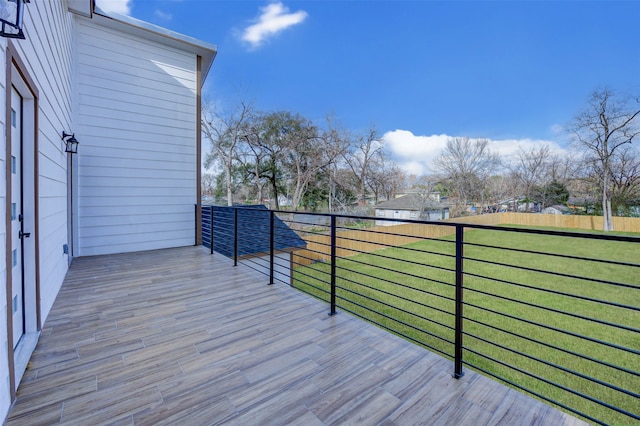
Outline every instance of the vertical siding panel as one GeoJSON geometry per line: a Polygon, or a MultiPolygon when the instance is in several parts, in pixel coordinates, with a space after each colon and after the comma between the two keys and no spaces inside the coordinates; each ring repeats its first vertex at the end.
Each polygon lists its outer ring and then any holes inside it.
{"type": "Polygon", "coordinates": [[[78,102],[77,121],[77,136],[80,141],[78,188],[78,247],[81,256],[192,245],[194,232],[194,205],[196,201],[196,83],[196,55],[96,25],[86,19],[78,19],[76,28],[78,48],[77,85],[78,102]]]}

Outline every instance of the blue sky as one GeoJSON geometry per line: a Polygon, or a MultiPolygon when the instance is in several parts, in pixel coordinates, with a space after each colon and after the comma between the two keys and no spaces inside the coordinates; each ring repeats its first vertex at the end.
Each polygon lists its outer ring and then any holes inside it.
{"type": "Polygon", "coordinates": [[[493,148],[507,155],[521,146],[526,148],[544,143],[559,151],[566,148],[567,137],[560,129],[581,109],[591,91],[605,85],[623,93],[640,94],[640,1],[336,1],[320,0],[271,2],[262,1],[166,0],[101,0],[99,5],[217,45],[218,54],[205,85],[205,96],[222,105],[241,97],[252,99],[260,110],[290,110],[320,122],[332,111],[344,126],[358,133],[374,124],[383,136],[393,157],[410,172],[424,174],[450,135],[491,139],[493,148]]]}

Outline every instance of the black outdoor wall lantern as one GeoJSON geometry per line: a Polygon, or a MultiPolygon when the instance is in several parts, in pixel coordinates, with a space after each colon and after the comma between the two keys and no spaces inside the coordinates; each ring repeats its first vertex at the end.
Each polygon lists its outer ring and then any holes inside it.
{"type": "Polygon", "coordinates": [[[65,142],[65,152],[72,154],[77,154],[78,147],[79,141],[75,138],[75,134],[67,134],[67,133],[63,131],[61,139],[65,142]]]}
{"type": "Polygon", "coordinates": [[[25,3],[29,3],[30,0],[0,0],[0,21],[1,25],[0,32],[0,36],[9,38],[26,39],[22,28],[23,16],[23,8],[25,3]]]}

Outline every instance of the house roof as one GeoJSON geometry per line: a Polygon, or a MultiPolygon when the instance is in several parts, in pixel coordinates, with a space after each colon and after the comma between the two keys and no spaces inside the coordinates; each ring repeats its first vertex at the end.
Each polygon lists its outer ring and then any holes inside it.
{"type": "Polygon", "coordinates": [[[440,210],[449,207],[444,204],[428,198],[426,199],[419,194],[411,193],[406,195],[379,203],[375,207],[376,209],[397,210],[422,211],[423,210],[429,211],[430,210],[440,210]]]}
{"type": "MultiPolygon", "coordinates": [[[[268,253],[270,249],[270,212],[264,205],[229,206],[214,206],[214,230],[213,234],[214,242],[214,250],[228,257],[233,257],[234,235],[234,213],[235,207],[244,207],[238,209],[238,256],[247,256],[268,253]]],[[[306,242],[300,237],[284,222],[276,215],[274,219],[274,249],[280,251],[288,251],[306,248],[306,242]]]]}
{"type": "Polygon", "coordinates": [[[554,209],[561,212],[569,212],[570,210],[571,209],[566,206],[562,205],[554,205],[547,207],[543,210],[552,209],[554,209]]]}
{"type": "Polygon", "coordinates": [[[132,34],[189,52],[202,57],[201,65],[202,75],[201,81],[203,84],[210,69],[217,53],[217,46],[207,42],[128,16],[112,12],[105,12],[95,5],[93,0],[68,0],[68,7],[71,12],[87,17],[98,24],[115,29],[121,32],[132,34]]]}

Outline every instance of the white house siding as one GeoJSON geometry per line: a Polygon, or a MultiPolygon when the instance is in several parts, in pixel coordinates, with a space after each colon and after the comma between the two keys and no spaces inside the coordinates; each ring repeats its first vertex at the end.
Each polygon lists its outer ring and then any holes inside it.
{"type": "MultiPolygon", "coordinates": [[[[411,219],[416,220],[420,217],[411,217],[411,211],[405,210],[375,209],[376,217],[380,219],[384,218],[399,219],[411,219]]],[[[378,226],[392,226],[404,223],[403,222],[380,220],[376,220],[375,225],[378,226]]]]}
{"type": "MultiPolygon", "coordinates": [[[[67,189],[66,166],[67,156],[64,152],[59,134],[63,129],[69,131],[71,120],[71,82],[73,17],[65,10],[63,1],[34,1],[25,6],[24,28],[28,38],[24,40],[14,40],[13,44],[29,75],[35,83],[39,96],[38,126],[39,196],[39,210],[40,286],[41,320],[45,319],[49,312],[67,271],[68,258],[63,252],[63,246],[67,241],[67,189]]],[[[4,355],[0,357],[0,419],[4,419],[10,405],[7,326],[6,283],[6,266],[3,261],[0,265],[0,298],[2,321],[0,329],[0,350],[4,355]]],[[[7,199],[5,189],[5,169],[8,164],[3,146],[0,150],[0,223],[4,224],[7,199]]],[[[6,93],[6,69],[5,65],[7,41],[4,37],[0,41],[0,93],[6,93]]],[[[3,138],[5,134],[5,103],[0,101],[0,122],[3,138]]],[[[36,332],[37,326],[32,319],[27,325],[27,332],[36,332]]],[[[0,227],[0,238],[6,242],[6,231],[4,225],[0,227]]],[[[5,243],[0,245],[0,258],[5,259],[5,243]]],[[[25,173],[33,172],[25,168],[25,173]]]]}
{"type": "Polygon", "coordinates": [[[196,56],[156,42],[120,33],[108,28],[95,25],[83,18],[78,18],[76,27],[78,52],[76,82],[78,108],[76,112],[76,136],[79,142],[77,185],[77,230],[74,240],[74,254],[82,256],[194,245],[196,189],[196,143],[197,61],[196,56]]]}

